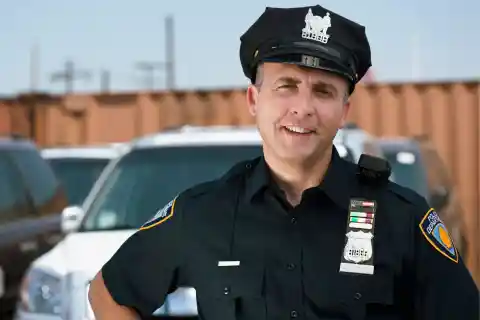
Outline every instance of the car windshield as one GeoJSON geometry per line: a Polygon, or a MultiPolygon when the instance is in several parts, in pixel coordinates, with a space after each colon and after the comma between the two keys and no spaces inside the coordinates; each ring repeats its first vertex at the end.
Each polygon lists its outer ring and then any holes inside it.
{"type": "Polygon", "coordinates": [[[87,195],[98,177],[109,161],[109,159],[98,159],[76,158],[56,158],[52,159],[47,159],[56,175],[66,190],[69,205],[81,205],[87,195]]]}
{"type": "Polygon", "coordinates": [[[422,196],[428,199],[428,187],[425,169],[422,164],[420,157],[416,153],[394,150],[384,150],[385,157],[391,165],[392,169],[392,179],[398,184],[413,190],[422,196]]]}
{"type": "MultiPolygon", "coordinates": [[[[262,149],[260,145],[250,146],[237,146],[206,146],[170,147],[137,149],[124,156],[112,170],[90,206],[87,208],[86,217],[79,231],[126,229],[138,228],[154,214],[180,192],[196,184],[214,179],[224,174],[236,163],[243,160],[252,159],[262,155],[262,149]]],[[[341,156],[348,159],[352,158],[348,151],[341,156]]]]}
{"type": "Polygon", "coordinates": [[[211,180],[224,174],[236,163],[244,159],[250,159],[262,155],[262,150],[260,145],[254,146],[206,146],[170,147],[137,149],[124,156],[117,164],[110,174],[91,205],[87,210],[86,217],[80,231],[94,230],[138,228],[162,207],[180,192],[191,187],[195,184],[211,180]]]}

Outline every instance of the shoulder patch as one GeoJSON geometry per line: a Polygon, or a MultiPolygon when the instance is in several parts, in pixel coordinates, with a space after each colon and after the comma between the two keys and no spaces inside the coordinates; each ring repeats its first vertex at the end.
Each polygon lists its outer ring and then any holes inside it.
{"type": "Polygon", "coordinates": [[[146,230],[154,227],[161,224],[172,217],[174,213],[174,210],[176,198],[171,201],[165,206],[156,213],[150,220],[143,224],[140,228],[140,230],[146,230]]]}
{"type": "Polygon", "coordinates": [[[449,233],[445,225],[436,212],[432,207],[425,215],[421,221],[419,226],[423,234],[431,245],[444,256],[456,263],[458,263],[458,254],[457,250],[449,233]]]}

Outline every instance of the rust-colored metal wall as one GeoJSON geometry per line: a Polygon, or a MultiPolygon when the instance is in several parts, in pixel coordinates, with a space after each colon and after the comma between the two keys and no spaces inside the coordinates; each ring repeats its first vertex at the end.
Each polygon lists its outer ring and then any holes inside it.
{"type": "MultiPolygon", "coordinates": [[[[47,146],[54,145],[87,144],[124,141],[140,135],[161,130],[167,127],[185,124],[207,125],[222,124],[240,125],[254,123],[245,106],[245,92],[243,88],[233,90],[139,93],[124,93],[108,95],[76,95],[64,97],[41,95],[17,97],[0,101],[0,131],[14,131],[33,137],[40,145],[47,146]]],[[[426,134],[432,138],[443,160],[447,165],[460,195],[471,249],[467,263],[477,282],[480,283],[479,224],[480,196],[480,82],[470,83],[409,84],[359,86],[353,96],[350,119],[372,134],[380,136],[404,136],[426,134]]]]}

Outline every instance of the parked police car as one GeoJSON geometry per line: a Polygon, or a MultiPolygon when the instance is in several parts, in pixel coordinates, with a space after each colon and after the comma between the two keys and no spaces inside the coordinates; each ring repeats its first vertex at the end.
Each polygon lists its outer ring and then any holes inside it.
{"type": "MultiPolygon", "coordinates": [[[[82,206],[68,208],[63,226],[65,232],[69,233],[64,240],[51,251],[35,261],[26,275],[17,313],[18,320],[36,319],[49,320],[72,319],[94,319],[87,298],[88,284],[95,274],[128,237],[129,237],[162,206],[181,191],[201,182],[213,179],[222,175],[236,162],[262,155],[261,138],[256,129],[248,127],[241,128],[219,127],[184,127],[179,129],[143,137],[131,143],[129,150],[108,165],[92,189],[82,206]],[[73,217],[84,217],[76,220],[73,217]]],[[[194,288],[182,288],[168,296],[164,305],[157,310],[156,315],[185,316],[195,316],[197,312],[194,288]]],[[[359,140],[363,146],[365,139],[351,139],[348,146],[341,143],[345,137],[340,134],[334,142],[341,156],[352,161],[358,158],[362,148],[358,148],[359,140]],[[358,150],[355,154],[351,150],[358,150]]]]}

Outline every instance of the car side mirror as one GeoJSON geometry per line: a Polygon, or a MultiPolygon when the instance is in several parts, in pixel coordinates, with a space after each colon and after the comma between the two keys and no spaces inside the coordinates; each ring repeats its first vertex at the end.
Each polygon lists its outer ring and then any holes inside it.
{"type": "Polygon", "coordinates": [[[84,211],[81,207],[77,206],[70,206],[65,208],[62,212],[61,228],[64,233],[70,233],[76,230],[79,226],[82,218],[84,214],[84,211]]]}
{"type": "Polygon", "coordinates": [[[431,193],[431,197],[430,202],[432,207],[439,211],[443,209],[448,204],[449,198],[449,193],[447,189],[445,188],[437,188],[431,193]]]}

